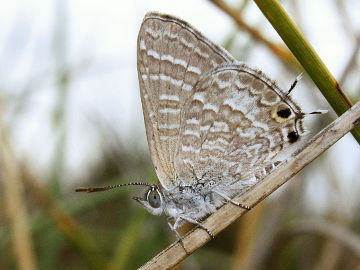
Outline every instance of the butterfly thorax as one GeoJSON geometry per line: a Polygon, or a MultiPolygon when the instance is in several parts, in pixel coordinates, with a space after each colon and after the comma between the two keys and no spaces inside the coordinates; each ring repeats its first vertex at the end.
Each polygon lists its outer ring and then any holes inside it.
{"type": "Polygon", "coordinates": [[[214,200],[217,200],[212,191],[212,184],[202,183],[197,183],[196,185],[180,186],[176,187],[172,190],[168,190],[161,188],[162,193],[164,201],[164,214],[167,216],[176,220],[177,218],[185,215],[194,219],[201,219],[206,216],[216,211],[216,206],[218,203],[214,200]]]}

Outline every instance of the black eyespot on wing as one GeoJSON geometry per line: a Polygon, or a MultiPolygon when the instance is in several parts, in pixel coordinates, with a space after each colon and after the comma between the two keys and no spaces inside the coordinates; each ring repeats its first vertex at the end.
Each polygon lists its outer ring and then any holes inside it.
{"type": "Polygon", "coordinates": [[[295,142],[299,139],[299,135],[294,131],[290,132],[289,132],[287,136],[288,137],[288,141],[291,143],[294,143],[295,142]]]}
{"type": "Polygon", "coordinates": [[[287,108],[285,109],[279,110],[277,113],[278,116],[282,118],[288,118],[291,114],[291,112],[289,108],[287,108]]]}

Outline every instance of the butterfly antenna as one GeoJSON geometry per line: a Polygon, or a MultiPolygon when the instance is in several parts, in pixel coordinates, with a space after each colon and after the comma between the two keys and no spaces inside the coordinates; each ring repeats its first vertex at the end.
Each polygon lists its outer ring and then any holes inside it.
{"type": "Polygon", "coordinates": [[[327,110],[318,110],[308,113],[301,113],[299,114],[301,118],[302,117],[309,115],[321,114],[325,114],[329,111],[327,110]]]}
{"type": "Polygon", "coordinates": [[[300,81],[302,77],[302,73],[298,75],[295,80],[290,87],[287,93],[286,94],[287,97],[295,87],[299,81],[300,81]]]}
{"type": "Polygon", "coordinates": [[[88,193],[92,192],[96,192],[109,190],[126,186],[150,186],[148,187],[152,186],[152,185],[148,183],[136,182],[132,182],[134,183],[129,183],[113,185],[101,187],[90,187],[84,188],[86,187],[80,187],[75,189],[76,192],[88,192],[88,193]]]}

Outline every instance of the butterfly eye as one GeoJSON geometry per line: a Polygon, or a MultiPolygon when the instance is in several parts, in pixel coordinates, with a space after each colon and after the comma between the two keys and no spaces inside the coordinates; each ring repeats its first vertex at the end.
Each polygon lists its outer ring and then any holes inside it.
{"type": "Polygon", "coordinates": [[[159,208],[161,204],[161,196],[157,189],[150,189],[147,195],[147,200],[149,203],[153,208],[159,208]]]}

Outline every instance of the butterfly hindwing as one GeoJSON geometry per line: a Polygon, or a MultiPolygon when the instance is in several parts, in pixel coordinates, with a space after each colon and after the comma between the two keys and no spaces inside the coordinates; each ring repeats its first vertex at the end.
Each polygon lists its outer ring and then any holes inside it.
{"type": "Polygon", "coordinates": [[[297,105],[269,79],[263,74],[244,65],[227,64],[218,67],[211,71],[199,81],[187,108],[180,133],[180,143],[177,149],[175,166],[180,179],[192,179],[192,181],[207,180],[219,181],[224,185],[228,185],[234,182],[247,179],[266,167],[278,154],[283,152],[287,146],[296,142],[304,132],[302,126],[302,113],[297,105]]]}

